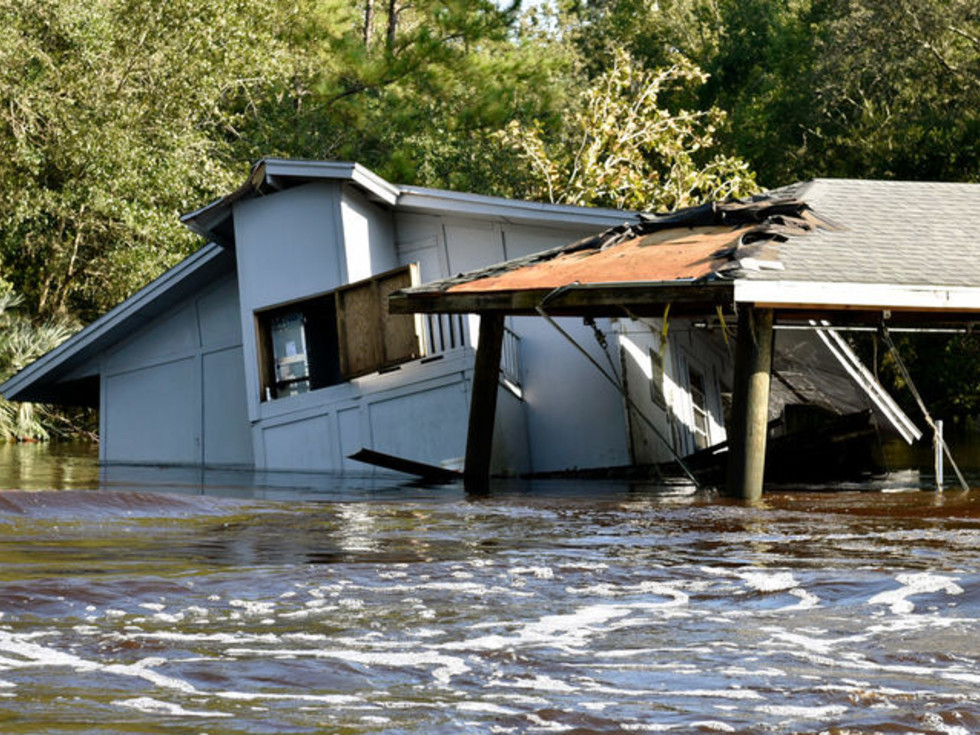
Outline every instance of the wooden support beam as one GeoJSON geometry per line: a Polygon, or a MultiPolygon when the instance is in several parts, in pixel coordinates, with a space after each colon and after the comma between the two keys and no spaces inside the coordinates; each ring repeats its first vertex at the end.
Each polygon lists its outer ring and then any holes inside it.
{"type": "Polygon", "coordinates": [[[475,363],[470,409],[464,472],[464,486],[467,491],[483,491],[488,489],[498,388],[499,374],[504,327],[504,316],[497,314],[482,314],[480,319],[479,338],[475,363]]]}
{"type": "Polygon", "coordinates": [[[773,310],[756,308],[752,305],[746,304],[739,307],[738,337],[736,347],[732,422],[728,456],[727,487],[728,493],[747,500],[756,500],[761,497],[764,477],[773,340],[773,310]]]}

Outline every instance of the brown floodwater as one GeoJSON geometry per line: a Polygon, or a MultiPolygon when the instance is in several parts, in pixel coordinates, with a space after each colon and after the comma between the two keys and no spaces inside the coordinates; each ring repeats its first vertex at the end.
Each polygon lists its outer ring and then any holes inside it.
{"type": "MultiPolygon", "coordinates": [[[[980,726],[980,492],[932,492],[933,476],[911,469],[865,483],[772,491],[758,505],[743,504],[683,485],[559,481],[497,484],[486,497],[470,498],[459,487],[427,488],[383,478],[100,467],[87,447],[0,446],[0,731],[7,733],[645,733],[974,733],[980,726]]],[[[971,485],[980,476],[968,462],[971,485]]]]}

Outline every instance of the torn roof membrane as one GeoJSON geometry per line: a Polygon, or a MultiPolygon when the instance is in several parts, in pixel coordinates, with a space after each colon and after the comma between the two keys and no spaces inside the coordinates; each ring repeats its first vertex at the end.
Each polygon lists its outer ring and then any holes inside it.
{"type": "Polygon", "coordinates": [[[423,289],[461,293],[481,293],[502,291],[552,289],[571,284],[606,284],[648,282],[703,282],[737,277],[741,272],[780,269],[779,245],[792,236],[809,234],[819,227],[832,229],[832,225],[818,218],[804,201],[790,198],[760,199],[711,203],[665,215],[643,215],[638,223],[621,225],[575,243],[427,285],[423,289]]]}

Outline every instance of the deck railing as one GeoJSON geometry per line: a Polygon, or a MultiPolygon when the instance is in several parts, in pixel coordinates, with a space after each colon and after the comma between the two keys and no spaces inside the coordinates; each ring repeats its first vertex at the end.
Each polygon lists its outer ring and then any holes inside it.
{"type": "Polygon", "coordinates": [[[469,343],[468,326],[466,316],[461,314],[429,314],[424,316],[425,328],[426,356],[432,356],[465,346],[469,343]]]}
{"type": "MultiPolygon", "coordinates": [[[[442,354],[471,344],[470,338],[469,319],[465,314],[426,314],[424,320],[425,358],[433,358],[442,354]]],[[[505,327],[501,352],[500,378],[502,384],[519,398],[523,398],[521,378],[520,345],[521,339],[519,335],[509,328],[505,327]]]]}

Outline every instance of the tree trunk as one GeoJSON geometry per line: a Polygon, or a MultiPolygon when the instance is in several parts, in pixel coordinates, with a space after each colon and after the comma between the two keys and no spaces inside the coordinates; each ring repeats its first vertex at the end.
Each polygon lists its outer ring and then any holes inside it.
{"type": "Polygon", "coordinates": [[[398,20],[398,16],[400,9],[398,6],[398,0],[389,0],[388,5],[388,13],[386,37],[386,47],[389,52],[393,51],[396,39],[398,20]]]}
{"type": "Polygon", "coordinates": [[[374,19],[374,0],[365,0],[363,36],[363,40],[366,47],[370,45],[371,38],[374,19]]]}

